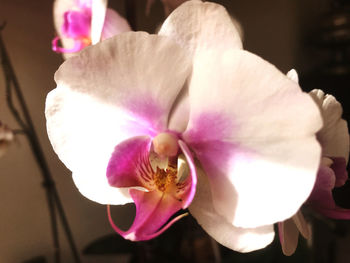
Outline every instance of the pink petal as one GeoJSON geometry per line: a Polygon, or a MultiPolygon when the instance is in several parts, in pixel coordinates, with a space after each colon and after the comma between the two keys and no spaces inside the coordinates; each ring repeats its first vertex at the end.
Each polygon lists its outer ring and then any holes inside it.
{"type": "MultiPolygon", "coordinates": [[[[62,30],[64,23],[64,13],[68,11],[81,11],[80,4],[79,6],[79,1],[65,0],[55,0],[53,6],[53,16],[55,29],[62,44],[63,48],[68,50],[75,46],[75,42],[73,39],[65,37],[62,31],[62,30]]],[[[64,57],[67,58],[72,56],[72,54],[63,54],[64,57]]]]}
{"type": "Polygon", "coordinates": [[[307,239],[311,238],[311,231],[310,226],[306,220],[305,220],[304,216],[301,211],[300,209],[292,218],[299,231],[305,239],[307,239]]]}
{"type": "MultiPolygon", "coordinates": [[[[168,228],[170,225],[164,225],[170,218],[174,214],[181,209],[181,202],[169,195],[164,194],[158,191],[145,192],[133,189],[131,189],[130,193],[135,203],[136,207],[136,215],[133,223],[129,230],[125,231],[122,231],[114,225],[110,218],[110,220],[113,227],[117,232],[125,238],[130,240],[135,241],[147,240],[153,238],[162,233],[164,228],[168,228]]],[[[172,224],[176,221],[171,221],[172,224]]]]}
{"type": "Polygon", "coordinates": [[[304,238],[309,239],[311,235],[310,227],[306,221],[300,209],[294,216],[282,222],[278,222],[278,228],[280,241],[282,248],[283,253],[287,256],[293,255],[298,245],[299,231],[303,236],[304,238]]]}
{"type": "Polygon", "coordinates": [[[321,166],[319,169],[314,187],[310,196],[307,201],[307,204],[313,207],[313,208],[318,207],[326,207],[333,208],[335,207],[335,203],[332,194],[332,189],[334,188],[335,184],[335,175],[333,171],[330,167],[326,166],[321,166]]]}
{"type": "MultiPolygon", "coordinates": [[[[120,33],[130,31],[130,27],[127,21],[112,9],[107,9],[107,0],[80,1],[56,0],[54,6],[54,18],[56,29],[63,46],[63,48],[54,47],[56,52],[69,53],[74,53],[79,51],[88,45],[83,43],[78,50],[72,49],[75,45],[73,44],[78,40],[75,38],[82,38],[91,39],[92,44],[96,44],[102,39],[109,38],[120,33]],[[69,28],[64,27],[64,19],[68,17],[71,22],[69,28]]],[[[67,58],[71,56],[68,53],[63,55],[67,58]]]]}
{"type": "Polygon", "coordinates": [[[86,45],[83,41],[79,40],[73,40],[73,42],[70,42],[74,45],[73,46],[65,48],[64,47],[60,47],[58,41],[59,43],[60,39],[61,38],[57,37],[52,40],[52,50],[58,53],[62,53],[65,55],[67,55],[78,52],[83,49],[86,45]]]}
{"type": "Polygon", "coordinates": [[[209,178],[212,190],[214,207],[218,213],[237,226],[250,228],[274,223],[290,217],[299,209],[312,190],[320,160],[320,147],[314,135],[323,124],[317,107],[309,96],[301,91],[297,84],[289,79],[270,64],[253,54],[235,48],[225,52],[208,51],[199,53],[195,58],[189,92],[191,109],[189,124],[183,135],[183,139],[195,153],[209,178]]]}
{"type": "Polygon", "coordinates": [[[127,20],[115,11],[111,9],[107,9],[107,10],[103,27],[102,36],[102,40],[112,37],[121,33],[131,31],[131,28],[127,20]]]}
{"type": "Polygon", "coordinates": [[[170,14],[163,24],[159,32],[160,35],[168,36],[175,40],[176,42],[187,50],[189,54],[193,54],[201,50],[206,49],[226,50],[228,48],[237,48],[241,49],[242,45],[238,30],[234,25],[230,17],[225,8],[220,5],[214,3],[198,1],[187,1],[170,14]]]}
{"type": "Polygon", "coordinates": [[[90,34],[90,27],[91,15],[89,12],[71,11],[66,10],[68,11],[64,13],[64,18],[66,22],[66,23],[63,24],[62,30],[62,34],[67,37],[72,37],[73,39],[82,37],[86,37],[89,38],[90,34]]]}
{"type": "Polygon", "coordinates": [[[335,186],[336,182],[336,175],[342,183],[345,177],[347,177],[346,166],[345,161],[339,163],[339,160],[335,160],[335,161],[331,167],[323,166],[320,167],[314,187],[312,192],[306,203],[309,206],[313,209],[326,216],[331,218],[338,219],[350,219],[350,209],[344,209],[337,206],[333,198],[332,191],[335,186]]]}
{"type": "Polygon", "coordinates": [[[141,137],[134,137],[119,144],[115,148],[108,165],[106,174],[110,185],[116,187],[143,187],[149,190],[153,190],[154,186],[152,181],[153,177],[153,171],[149,159],[149,155],[151,144],[151,138],[146,136],[141,137]]]}
{"type": "Polygon", "coordinates": [[[223,217],[217,213],[213,205],[212,195],[209,183],[207,178],[203,171],[198,167],[197,171],[198,179],[197,191],[193,201],[189,208],[189,210],[206,232],[213,237],[216,241],[225,246],[236,251],[243,252],[248,252],[263,248],[272,242],[274,238],[274,231],[272,225],[264,226],[256,228],[239,228],[234,226],[223,217]]]}
{"type": "Polygon", "coordinates": [[[314,209],[325,216],[330,218],[337,219],[349,220],[350,218],[350,209],[346,209],[336,206],[330,209],[323,207],[319,207],[315,208],[313,207],[314,209]]]}
{"type": "Polygon", "coordinates": [[[331,158],[333,162],[332,166],[331,164],[331,169],[334,171],[336,179],[335,183],[335,187],[340,187],[344,185],[348,179],[348,173],[346,168],[347,164],[345,159],[341,157],[333,157],[335,158],[331,158]]]}

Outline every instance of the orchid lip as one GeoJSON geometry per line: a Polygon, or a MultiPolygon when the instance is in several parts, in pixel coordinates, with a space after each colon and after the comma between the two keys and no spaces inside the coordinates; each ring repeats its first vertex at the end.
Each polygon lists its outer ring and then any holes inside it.
{"type": "Polygon", "coordinates": [[[82,1],[79,5],[81,9],[79,11],[73,10],[69,10],[63,13],[63,19],[64,21],[59,33],[65,38],[73,40],[74,44],[72,48],[68,48],[60,47],[58,43],[61,37],[55,37],[52,41],[52,50],[58,53],[75,53],[81,50],[85,47],[91,44],[90,33],[91,35],[91,8],[89,8],[86,1],[82,1]]]}
{"type": "Polygon", "coordinates": [[[61,29],[64,36],[75,39],[78,38],[82,38],[86,37],[90,35],[91,23],[91,12],[88,8],[87,10],[75,11],[68,11],[64,13],[64,22],[61,29]]]}
{"type": "Polygon", "coordinates": [[[119,188],[128,188],[130,196],[134,201],[136,208],[136,215],[130,228],[126,231],[122,231],[114,225],[110,216],[109,217],[110,222],[115,231],[125,238],[133,240],[146,240],[157,236],[162,233],[175,222],[183,217],[184,215],[173,218],[174,214],[183,209],[187,208],[192,201],[196,187],[196,174],[193,159],[189,150],[184,143],[175,136],[171,134],[163,134],[160,138],[161,143],[172,143],[176,144],[176,152],[181,148],[182,153],[177,153],[176,156],[160,156],[154,151],[152,143],[155,140],[149,136],[142,136],[134,137],[121,143],[116,146],[108,164],[107,173],[107,177],[110,185],[119,188]]]}
{"type": "Polygon", "coordinates": [[[188,215],[188,212],[186,212],[177,216],[171,220],[162,227],[159,230],[152,234],[144,234],[140,236],[138,236],[133,230],[132,232],[126,231],[121,230],[120,228],[116,226],[113,220],[110,209],[110,205],[107,205],[107,213],[109,222],[113,229],[120,235],[126,239],[133,241],[137,241],[148,240],[154,238],[158,236],[164,232],[171,226],[176,222],[188,215]]]}

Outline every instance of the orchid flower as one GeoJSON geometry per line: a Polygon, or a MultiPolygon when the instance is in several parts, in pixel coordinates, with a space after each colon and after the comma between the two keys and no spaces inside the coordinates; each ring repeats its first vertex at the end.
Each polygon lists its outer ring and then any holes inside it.
{"type": "Polygon", "coordinates": [[[54,19],[56,30],[59,35],[52,40],[52,49],[56,52],[63,53],[66,58],[70,56],[69,54],[78,52],[85,47],[124,32],[130,31],[131,29],[126,19],[122,17],[114,10],[107,8],[107,0],[56,0],[54,4],[54,19]],[[59,39],[63,45],[61,48],[58,43],[59,39]]]}
{"type": "MultiPolygon", "coordinates": [[[[174,10],[183,3],[189,0],[161,0],[163,4],[164,10],[165,15],[167,16],[174,10]]],[[[146,14],[148,15],[152,6],[153,5],[155,0],[147,0],[146,7],[146,14]]]]}
{"type": "Polygon", "coordinates": [[[0,157],[2,157],[5,153],[9,145],[14,138],[14,135],[12,131],[4,124],[0,121],[0,157]]]}
{"type": "MultiPolygon", "coordinates": [[[[342,112],[341,104],[331,95],[325,95],[323,91],[319,90],[313,90],[309,93],[320,109],[324,124],[323,128],[317,133],[317,138],[321,145],[322,149],[322,157],[315,184],[311,193],[304,205],[317,212],[327,217],[335,219],[350,219],[350,210],[338,207],[335,202],[332,195],[332,191],[334,187],[340,187],[344,185],[348,177],[346,169],[349,155],[349,134],[347,124],[345,120],[341,118],[342,112]]],[[[282,250],[285,255],[290,255],[294,253],[297,247],[299,231],[305,239],[309,239],[311,235],[310,228],[300,209],[294,216],[278,224],[280,241],[282,246],[282,250]]],[[[296,71],[292,70],[287,74],[290,78],[297,82],[298,78],[296,71]]]]}
{"type": "Polygon", "coordinates": [[[48,135],[55,151],[64,163],[72,172],[74,182],[84,196],[101,204],[118,205],[134,202],[136,206],[136,215],[130,229],[123,231],[116,226],[109,213],[109,219],[114,230],[125,238],[132,240],[147,240],[160,234],[184,215],[174,216],[177,212],[187,208],[205,230],[220,243],[234,250],[246,252],[262,248],[269,244],[274,238],[273,224],[294,215],[312,190],[320,160],[320,147],[315,135],[322,125],[322,120],[318,109],[311,97],[301,91],[299,86],[266,61],[255,55],[243,50],[239,35],[228,14],[222,6],[210,2],[188,1],[175,10],[167,19],[157,35],[150,35],[144,32],[128,32],[109,39],[82,51],[79,55],[64,62],[55,74],[56,88],[47,95],[46,112],[48,135]]]}

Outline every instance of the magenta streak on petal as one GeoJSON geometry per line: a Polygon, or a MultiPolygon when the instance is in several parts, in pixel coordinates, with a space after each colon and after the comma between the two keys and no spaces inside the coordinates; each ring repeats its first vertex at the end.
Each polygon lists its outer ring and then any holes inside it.
{"type": "Polygon", "coordinates": [[[62,26],[62,35],[69,38],[76,39],[86,38],[90,38],[91,18],[91,11],[88,9],[83,10],[79,11],[68,11],[64,13],[64,22],[62,26]]]}
{"type": "Polygon", "coordinates": [[[166,130],[167,126],[166,127],[167,122],[168,112],[166,112],[159,102],[158,102],[152,97],[147,94],[140,94],[137,98],[133,97],[126,100],[125,107],[129,113],[132,119],[139,123],[143,126],[148,128],[148,132],[147,134],[154,138],[159,132],[166,130]]]}
{"type": "Polygon", "coordinates": [[[188,207],[191,203],[194,197],[196,191],[197,179],[196,169],[192,155],[189,149],[185,143],[181,140],[179,140],[178,143],[181,149],[185,156],[190,169],[190,177],[187,178],[185,182],[188,186],[189,184],[189,189],[185,192],[183,200],[183,204],[182,208],[184,209],[188,207]]]}
{"type": "Polygon", "coordinates": [[[115,225],[115,224],[112,218],[110,209],[110,205],[107,205],[107,211],[109,222],[112,227],[119,235],[123,236],[125,233],[125,231],[123,231],[115,225]]]}
{"type": "Polygon", "coordinates": [[[232,220],[237,206],[237,199],[233,197],[237,194],[236,190],[227,175],[234,173],[234,168],[235,162],[239,162],[242,160],[249,162],[251,152],[243,148],[231,139],[237,127],[232,122],[232,117],[231,119],[221,114],[215,113],[204,113],[192,119],[188,128],[183,135],[183,139],[189,147],[194,153],[196,159],[198,159],[209,179],[211,189],[213,197],[213,203],[216,211],[221,215],[226,214],[231,216],[226,220],[232,220]]]}
{"type": "Polygon", "coordinates": [[[72,48],[68,49],[60,47],[59,48],[58,42],[60,39],[59,37],[55,37],[52,41],[52,50],[58,53],[73,53],[77,52],[81,50],[85,47],[85,45],[81,40],[77,40],[74,42],[74,46],[72,48]]]}
{"type": "Polygon", "coordinates": [[[176,222],[183,218],[184,217],[188,215],[187,211],[186,213],[184,213],[176,217],[171,220],[159,230],[156,232],[152,234],[148,235],[147,236],[147,240],[154,238],[158,236],[164,232],[171,226],[176,222]]]}
{"type": "Polygon", "coordinates": [[[137,137],[134,137],[122,142],[116,146],[108,163],[106,175],[110,185],[116,187],[137,187],[135,186],[143,187],[149,190],[153,190],[153,175],[154,173],[149,160],[149,153],[151,145],[151,138],[148,136],[141,136],[137,137]]]}
{"type": "Polygon", "coordinates": [[[129,230],[123,231],[117,228],[110,217],[110,222],[112,226],[116,231],[119,234],[125,238],[135,241],[148,240],[162,233],[174,223],[182,217],[177,217],[164,226],[163,225],[168,221],[171,216],[181,209],[181,202],[170,195],[165,194],[158,191],[145,192],[133,189],[128,190],[136,205],[136,215],[133,223],[129,230]]]}
{"type": "Polygon", "coordinates": [[[192,121],[190,126],[187,131],[183,135],[183,139],[195,153],[198,158],[203,158],[207,160],[200,160],[205,169],[206,164],[213,166],[214,170],[217,170],[221,168],[225,170],[229,168],[231,158],[235,153],[238,147],[230,138],[232,137],[236,128],[232,123],[232,120],[218,113],[203,113],[192,121]]]}
{"type": "Polygon", "coordinates": [[[232,135],[232,131],[236,129],[232,122],[232,118],[229,118],[223,114],[217,113],[201,113],[199,116],[191,117],[190,123],[187,129],[184,134],[184,138],[189,141],[195,142],[210,141],[218,140],[221,141],[232,135]]]}
{"type": "Polygon", "coordinates": [[[169,195],[161,193],[157,191],[147,192],[143,192],[136,190],[131,189],[130,194],[134,200],[136,207],[136,215],[134,223],[128,232],[134,232],[136,236],[142,239],[149,239],[148,236],[153,234],[158,231],[161,226],[165,224],[172,215],[181,209],[181,202],[173,197],[169,195]]]}
{"type": "Polygon", "coordinates": [[[215,171],[220,168],[227,169],[229,164],[231,155],[233,154],[236,147],[228,138],[232,135],[235,128],[232,123],[233,122],[221,114],[209,113],[203,113],[192,121],[188,130],[183,135],[184,140],[196,154],[199,159],[201,157],[207,160],[200,160],[202,165],[206,167],[207,161],[209,161],[208,165],[212,164],[215,171]]]}

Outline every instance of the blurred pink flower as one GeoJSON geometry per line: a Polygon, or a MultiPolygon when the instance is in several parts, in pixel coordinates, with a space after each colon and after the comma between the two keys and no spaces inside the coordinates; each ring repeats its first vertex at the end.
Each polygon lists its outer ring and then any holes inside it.
{"type": "MultiPolygon", "coordinates": [[[[322,157],[315,184],[311,193],[304,205],[325,216],[336,219],[350,219],[350,210],[341,208],[336,205],[332,195],[332,191],[334,187],[340,187],[344,185],[348,177],[346,167],[349,155],[349,134],[347,124],[345,120],[341,118],[342,112],[341,104],[331,95],[325,95],[323,91],[319,90],[313,90],[309,93],[320,109],[324,123],[323,127],[317,134],[317,138],[321,145],[322,149],[322,157]]],[[[283,253],[287,255],[293,254],[297,248],[299,232],[307,239],[311,236],[310,228],[301,211],[298,211],[294,216],[278,224],[279,228],[279,234],[283,253]]],[[[291,70],[288,75],[297,82],[297,73],[291,70]]]]}
{"type": "Polygon", "coordinates": [[[95,44],[102,40],[109,38],[120,33],[130,31],[131,29],[127,21],[114,10],[107,8],[107,0],[56,0],[54,4],[54,19],[56,30],[59,35],[52,40],[52,49],[56,52],[63,53],[66,58],[69,57],[69,54],[75,53],[81,50],[88,45],[95,44]],[[61,48],[58,43],[59,39],[63,45],[61,48]]]}
{"type": "Polygon", "coordinates": [[[58,87],[49,93],[46,103],[46,115],[49,138],[58,156],[73,173],[74,182],[84,196],[99,203],[120,205],[134,201],[136,208],[136,215],[130,230],[122,231],[110,220],[114,229],[124,237],[133,240],[146,240],[160,234],[180,217],[172,217],[177,211],[187,208],[203,228],[220,243],[234,250],[245,252],[263,248],[274,239],[273,224],[294,215],[312,191],[320,158],[320,147],[315,135],[322,123],[319,111],[311,97],[301,91],[297,84],[289,79],[272,65],[255,55],[243,50],[239,35],[230,17],[222,6],[213,3],[197,1],[188,1],[175,10],[167,19],[156,36],[141,32],[129,32],[107,40],[83,51],[77,56],[65,62],[54,75],[58,87]]]}
{"type": "Polygon", "coordinates": [[[10,143],[13,141],[14,137],[13,132],[4,124],[0,121],[0,157],[2,157],[5,153],[10,143]]]}

